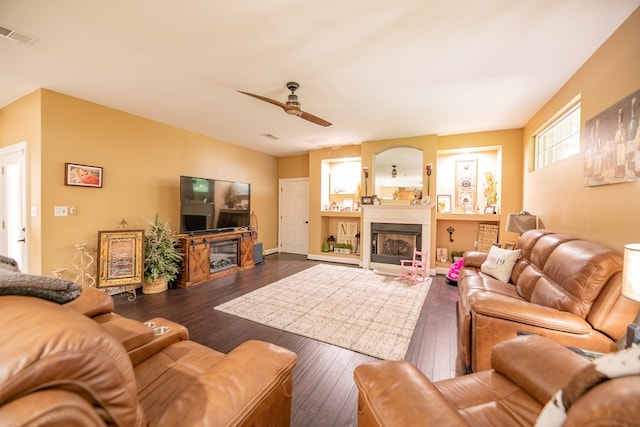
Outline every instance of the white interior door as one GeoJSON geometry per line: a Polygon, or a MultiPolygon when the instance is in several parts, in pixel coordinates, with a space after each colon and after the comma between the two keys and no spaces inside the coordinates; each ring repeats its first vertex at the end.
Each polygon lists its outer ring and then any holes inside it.
{"type": "Polygon", "coordinates": [[[0,160],[2,172],[0,176],[0,215],[1,219],[0,242],[0,253],[16,260],[22,272],[28,272],[28,244],[26,240],[27,232],[26,199],[26,143],[22,142],[11,146],[0,149],[0,160]]]}
{"type": "Polygon", "coordinates": [[[283,252],[308,255],[308,230],[309,180],[306,178],[302,179],[280,179],[280,196],[279,209],[280,213],[279,230],[279,244],[281,253],[283,252]]]}

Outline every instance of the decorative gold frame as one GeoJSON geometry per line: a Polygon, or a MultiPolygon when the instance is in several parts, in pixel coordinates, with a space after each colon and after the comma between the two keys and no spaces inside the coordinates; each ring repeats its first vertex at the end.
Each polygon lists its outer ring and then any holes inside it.
{"type": "Polygon", "coordinates": [[[106,287],[136,285],[142,284],[143,280],[144,253],[143,249],[144,243],[144,230],[117,230],[113,231],[98,231],[98,250],[99,260],[97,268],[98,277],[97,284],[97,288],[106,287]]]}

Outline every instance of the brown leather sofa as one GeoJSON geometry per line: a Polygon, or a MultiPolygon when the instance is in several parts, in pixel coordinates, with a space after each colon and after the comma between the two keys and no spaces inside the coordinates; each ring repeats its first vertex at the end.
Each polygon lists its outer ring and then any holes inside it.
{"type": "Polygon", "coordinates": [[[157,326],[169,328],[158,336],[148,325],[114,314],[112,298],[96,289],[84,289],[79,298],[65,305],[26,296],[0,296],[0,341],[4,343],[0,348],[0,425],[15,426],[40,425],[71,426],[289,426],[291,415],[292,371],[296,363],[296,354],[272,344],[256,341],[245,342],[226,355],[189,340],[186,328],[162,318],[151,319],[157,326]]]}
{"type": "MultiPolygon", "coordinates": [[[[359,392],[358,407],[358,427],[381,426],[533,426],[544,406],[556,392],[567,385],[572,379],[581,377],[592,362],[541,336],[521,336],[500,344],[493,350],[490,369],[432,383],[414,366],[404,361],[383,361],[358,366],[353,374],[359,392]]],[[[636,425],[640,419],[640,386],[640,374],[604,380],[579,396],[567,412],[563,426],[629,426],[636,425]]]]}
{"type": "Polygon", "coordinates": [[[516,243],[521,252],[508,282],[502,282],[482,272],[480,267],[487,257],[486,253],[466,252],[458,283],[458,324],[459,356],[463,364],[473,372],[488,369],[491,350],[497,344],[523,333],[542,335],[560,344],[597,352],[612,352],[618,349],[617,343],[625,334],[627,325],[633,322],[640,308],[640,304],[621,296],[622,253],[608,247],[571,236],[538,229],[524,232],[516,243]]]}

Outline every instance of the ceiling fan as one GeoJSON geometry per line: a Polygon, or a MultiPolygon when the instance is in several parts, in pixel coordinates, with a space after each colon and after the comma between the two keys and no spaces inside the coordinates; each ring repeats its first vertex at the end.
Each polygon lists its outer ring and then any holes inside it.
{"type": "Polygon", "coordinates": [[[286,85],[291,92],[288,96],[286,103],[285,103],[265,97],[251,93],[238,90],[239,92],[280,107],[287,113],[309,121],[316,124],[327,127],[333,124],[321,118],[307,112],[301,110],[297,95],[294,93],[299,87],[298,82],[288,82],[286,85]]]}

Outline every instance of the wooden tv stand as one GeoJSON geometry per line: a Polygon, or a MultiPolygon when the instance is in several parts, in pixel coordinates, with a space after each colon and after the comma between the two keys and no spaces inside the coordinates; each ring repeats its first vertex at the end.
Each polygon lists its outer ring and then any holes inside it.
{"type": "Polygon", "coordinates": [[[254,268],[254,252],[255,232],[247,229],[240,230],[183,235],[177,236],[180,244],[180,250],[183,255],[180,273],[177,284],[181,287],[188,287],[229,275],[245,269],[254,268]],[[215,247],[226,244],[230,245],[237,244],[236,264],[228,266],[221,270],[214,270],[215,247]]]}

